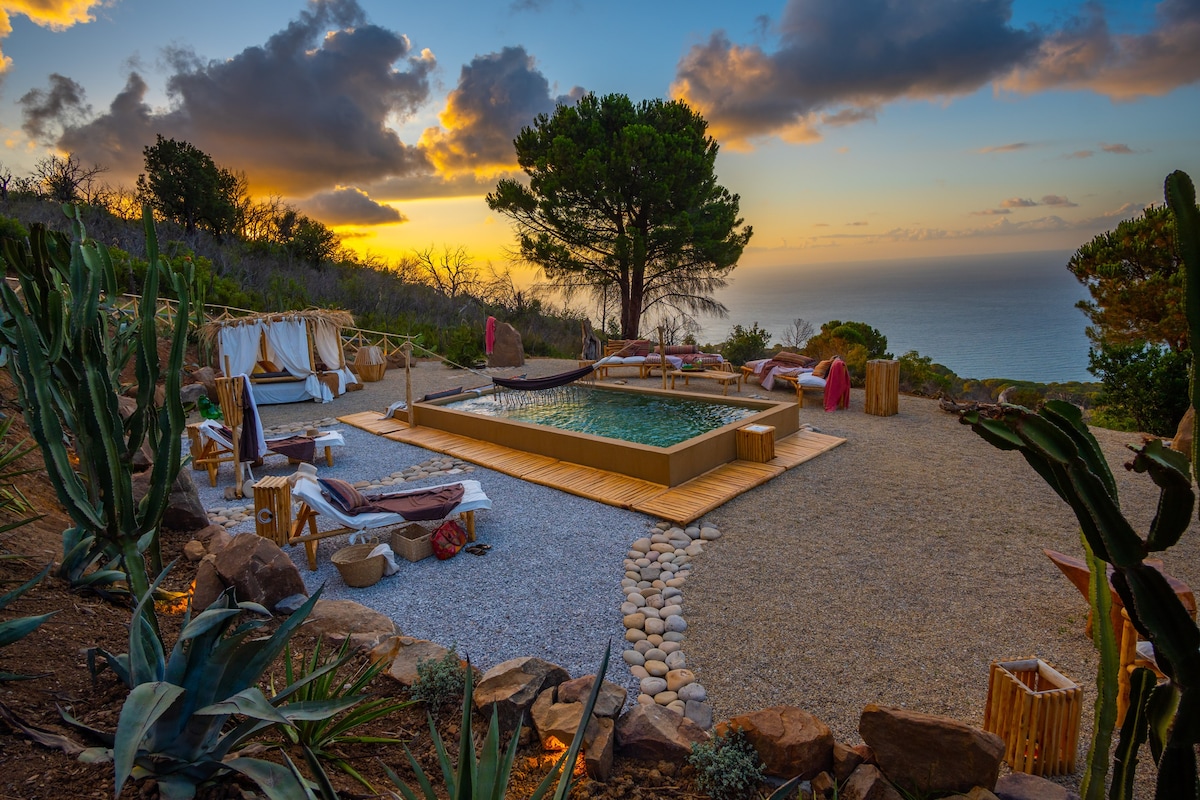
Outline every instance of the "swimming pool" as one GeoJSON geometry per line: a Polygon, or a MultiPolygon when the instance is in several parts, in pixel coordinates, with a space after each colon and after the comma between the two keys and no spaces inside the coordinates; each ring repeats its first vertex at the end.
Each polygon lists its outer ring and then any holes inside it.
{"type": "Polygon", "coordinates": [[[553,402],[511,403],[506,392],[466,398],[449,403],[445,407],[476,414],[535,424],[646,445],[669,447],[756,414],[755,409],[735,404],[705,401],[679,395],[639,394],[606,391],[589,387],[573,387],[569,392],[563,393],[553,402]]]}
{"type": "MultiPolygon", "coordinates": [[[[774,426],[776,440],[797,432],[799,424],[797,403],[711,396],[637,387],[600,385],[579,388],[582,397],[593,397],[597,416],[615,416],[626,431],[688,429],[682,439],[673,444],[655,445],[584,431],[569,430],[529,421],[475,413],[455,407],[464,396],[414,404],[414,423],[531,453],[672,486],[679,484],[736,459],[735,430],[749,424],[774,426]],[[665,425],[655,424],[666,408],[686,400],[684,417],[708,417],[729,412],[729,419],[716,421],[716,427],[700,432],[690,429],[694,419],[665,425]]],[[[478,407],[501,406],[487,392],[478,399],[478,407]]],[[[588,419],[589,406],[574,410],[574,415],[588,419]]]]}

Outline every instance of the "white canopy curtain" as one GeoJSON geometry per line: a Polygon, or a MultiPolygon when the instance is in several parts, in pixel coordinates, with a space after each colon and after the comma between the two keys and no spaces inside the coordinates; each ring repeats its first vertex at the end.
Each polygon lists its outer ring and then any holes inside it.
{"type": "Polygon", "coordinates": [[[223,326],[219,332],[220,353],[223,359],[228,359],[230,375],[250,374],[259,358],[260,340],[263,328],[261,322],[255,320],[240,324],[223,326]]]}
{"type": "Polygon", "coordinates": [[[317,319],[313,327],[314,345],[319,359],[331,370],[336,371],[339,377],[339,394],[344,393],[347,385],[359,382],[356,375],[346,366],[339,333],[335,326],[323,319],[317,319]]]}
{"type": "Polygon", "coordinates": [[[308,330],[305,319],[295,317],[279,320],[274,320],[263,328],[263,334],[276,365],[296,377],[304,380],[305,391],[312,397],[324,402],[332,401],[333,395],[329,388],[322,384],[313,367],[309,352],[308,330]]]}

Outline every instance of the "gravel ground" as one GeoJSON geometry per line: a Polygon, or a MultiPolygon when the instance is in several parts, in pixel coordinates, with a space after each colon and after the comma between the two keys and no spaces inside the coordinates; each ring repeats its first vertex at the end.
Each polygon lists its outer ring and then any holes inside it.
{"type": "MultiPolygon", "coordinates": [[[[1049,662],[1085,689],[1080,767],[1091,728],[1096,658],[1084,631],[1087,603],[1041,552],[1043,547],[1080,555],[1078,526],[1071,512],[1017,454],[997,451],[927,399],[900,397],[899,415],[883,418],[864,414],[862,391],[855,390],[849,412],[802,408],[801,420],[848,443],[735,499],[705,517],[725,535],[701,556],[684,590],[688,665],[707,688],[717,719],[773,705],[798,705],[826,721],[840,741],[858,742],[857,723],[864,704],[876,703],[947,715],[981,726],[991,660],[1036,656],[1049,662]]],[[[347,590],[329,570],[330,543],[322,545],[322,570],[308,581],[391,613],[405,633],[457,645],[484,667],[514,655],[540,655],[578,673],[591,671],[608,639],[620,650],[619,582],[624,551],[654,521],[481,469],[476,472],[496,507],[479,515],[479,537],[496,548],[486,556],[422,561],[370,590],[347,590]],[[416,591],[396,592],[399,580],[416,591]]],[[[404,395],[403,370],[391,370],[383,381],[324,405],[265,406],[262,417],[270,425],[382,408],[404,395]]],[[[1137,435],[1099,430],[1095,432],[1114,471],[1125,510],[1138,531],[1146,531],[1158,497],[1149,479],[1121,468],[1137,435]]],[[[336,469],[357,477],[378,477],[429,457],[425,451],[347,430],[348,446],[336,469]]],[[[1200,587],[1200,533],[1197,523],[1165,557],[1167,572],[1200,587]]],[[[424,362],[412,370],[415,396],[451,386],[485,384],[487,379],[424,362]]],[[[575,367],[574,361],[539,360],[497,374],[548,375],[575,367]]],[[[1149,778],[1142,776],[1139,793],[1149,797],[1149,778]]],[[[751,384],[744,395],[763,391],[751,384]]],[[[609,675],[626,672],[618,663],[609,675]]]]}

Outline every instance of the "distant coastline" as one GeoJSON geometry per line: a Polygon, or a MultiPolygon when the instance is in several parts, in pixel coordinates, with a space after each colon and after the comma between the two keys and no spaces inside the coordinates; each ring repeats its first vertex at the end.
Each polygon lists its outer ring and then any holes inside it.
{"type": "Polygon", "coordinates": [[[1087,297],[1087,291],[1066,268],[1071,251],[1032,252],[761,268],[738,268],[731,276],[730,286],[715,295],[731,311],[727,319],[704,318],[698,338],[702,342],[722,342],[734,324],[750,325],[756,322],[772,334],[775,343],[798,316],[817,327],[831,319],[862,321],[875,327],[888,337],[889,350],[897,356],[914,349],[967,379],[1004,378],[1047,383],[1096,380],[1087,370],[1088,340],[1085,333],[1086,318],[1074,303],[1087,297]]]}

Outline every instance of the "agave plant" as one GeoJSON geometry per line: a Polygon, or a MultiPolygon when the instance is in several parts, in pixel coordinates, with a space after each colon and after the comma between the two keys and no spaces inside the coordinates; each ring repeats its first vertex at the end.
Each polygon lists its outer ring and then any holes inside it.
{"type": "MultiPolygon", "coordinates": [[[[24,638],[54,615],[56,611],[40,615],[20,617],[0,622],[0,649],[24,638]]],[[[42,581],[49,572],[52,565],[47,565],[39,574],[19,587],[0,597],[0,610],[2,610],[19,597],[42,581]]],[[[26,679],[33,677],[7,672],[0,672],[0,682],[26,679]]]]}
{"type": "MultiPolygon", "coordinates": [[[[269,698],[258,687],[263,673],[283,650],[290,636],[308,615],[320,595],[319,590],[267,638],[255,635],[271,615],[263,606],[253,603],[235,603],[229,590],[192,620],[190,610],[170,656],[165,657],[158,639],[142,611],[150,596],[143,597],[130,625],[130,653],[119,656],[102,653],[114,670],[133,687],[121,710],[115,735],[89,728],[68,717],[69,722],[92,733],[104,743],[114,763],[116,796],[130,778],[155,777],[163,800],[189,800],[201,784],[233,771],[254,780],[270,800],[286,800],[305,796],[306,787],[290,767],[238,752],[272,725],[293,726],[299,721],[327,719],[357,704],[358,697],[284,703],[306,685],[336,668],[332,663],[312,671],[269,698]],[[244,612],[258,617],[229,629],[244,612]]],[[[92,751],[88,756],[95,759],[102,754],[92,751]]]]}
{"type": "Polygon", "coordinates": [[[387,665],[385,660],[364,663],[348,677],[342,675],[340,669],[352,658],[347,637],[338,651],[322,658],[320,640],[316,644],[310,658],[293,660],[290,645],[285,652],[285,680],[288,685],[301,684],[281,709],[285,712],[298,703],[352,701],[353,705],[339,716],[308,720],[296,720],[293,726],[279,728],[285,743],[301,746],[310,765],[317,759],[328,760],[373,793],[375,789],[347,760],[332,749],[337,744],[400,744],[400,739],[353,734],[353,730],[382,717],[413,705],[416,701],[396,701],[385,697],[368,700],[365,690],[387,665]],[[310,675],[321,673],[317,678],[304,682],[310,675]]]}
{"type": "MultiPolygon", "coordinates": [[[[499,732],[498,713],[495,708],[478,757],[475,752],[472,724],[473,694],[473,672],[468,663],[463,703],[458,765],[448,754],[445,743],[437,729],[431,713],[428,717],[430,732],[437,753],[446,795],[452,800],[505,800],[520,737],[514,732],[506,749],[502,751],[499,732]]],[[[529,799],[540,800],[548,796],[556,800],[565,800],[570,794],[574,777],[573,767],[581,748],[589,719],[595,706],[608,667],[611,645],[606,650],[581,717],[581,722],[567,751],[559,758],[529,799]]],[[[435,800],[439,797],[429,777],[406,746],[405,750],[408,761],[415,775],[421,794],[404,782],[385,764],[384,769],[400,793],[391,796],[405,800],[435,800]]],[[[520,731],[522,715],[513,731],[520,731]]]]}

